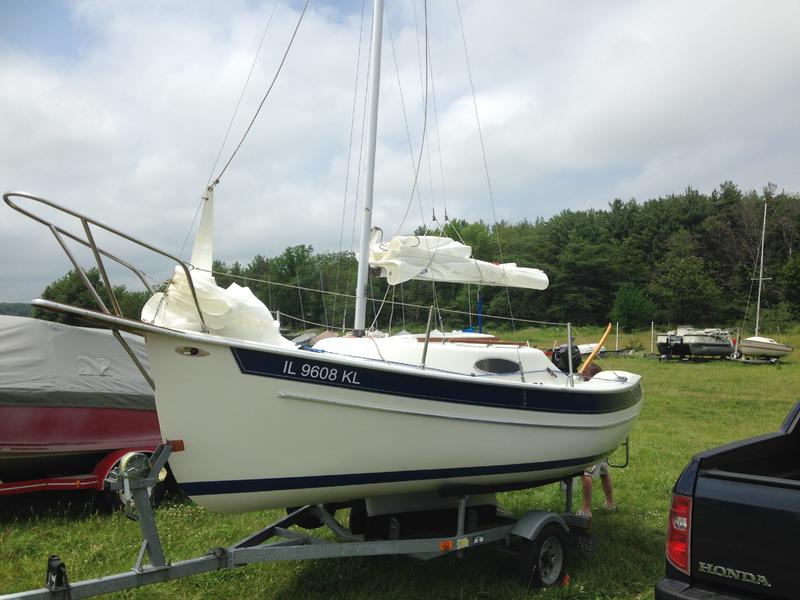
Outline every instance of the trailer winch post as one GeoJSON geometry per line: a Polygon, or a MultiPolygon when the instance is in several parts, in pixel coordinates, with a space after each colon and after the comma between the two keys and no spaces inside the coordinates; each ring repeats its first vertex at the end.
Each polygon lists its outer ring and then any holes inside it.
{"type": "Polygon", "coordinates": [[[165,466],[172,449],[172,445],[168,443],[159,446],[148,460],[148,466],[146,472],[131,470],[123,470],[118,477],[113,477],[106,480],[109,488],[118,490],[122,489],[127,505],[131,499],[136,512],[127,515],[138,522],[142,538],[142,544],[134,568],[136,572],[142,573],[145,553],[149,555],[152,567],[163,567],[167,564],[156,524],[150,499],[151,490],[159,483],[159,473],[165,466]]]}

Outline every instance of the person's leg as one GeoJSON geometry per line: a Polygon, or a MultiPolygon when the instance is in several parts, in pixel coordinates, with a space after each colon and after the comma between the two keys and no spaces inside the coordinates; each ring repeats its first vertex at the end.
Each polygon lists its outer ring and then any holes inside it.
{"type": "Polygon", "coordinates": [[[607,509],[612,510],[616,508],[616,506],[613,495],[613,486],[610,474],[606,473],[600,475],[600,477],[604,493],[605,499],[605,505],[607,509]]]}
{"type": "Polygon", "coordinates": [[[585,515],[591,516],[592,487],[593,488],[592,476],[584,474],[581,478],[582,484],[583,505],[581,511],[585,515]]]}

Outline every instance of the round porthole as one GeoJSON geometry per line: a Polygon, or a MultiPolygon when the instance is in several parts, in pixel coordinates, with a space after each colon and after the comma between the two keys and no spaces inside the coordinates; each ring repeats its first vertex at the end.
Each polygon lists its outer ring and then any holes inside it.
{"type": "Polygon", "coordinates": [[[487,374],[512,374],[519,373],[520,369],[518,363],[513,361],[501,358],[485,358],[475,362],[474,367],[477,371],[487,374]]]}

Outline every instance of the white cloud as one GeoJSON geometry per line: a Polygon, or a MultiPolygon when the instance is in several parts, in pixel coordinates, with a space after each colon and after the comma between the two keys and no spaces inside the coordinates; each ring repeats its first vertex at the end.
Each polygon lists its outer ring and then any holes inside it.
{"type": "MultiPolygon", "coordinates": [[[[603,207],[614,197],[645,199],[682,191],[689,184],[707,192],[726,178],[756,190],[770,180],[791,192],[800,189],[795,145],[800,136],[800,45],[797,41],[800,6],[790,0],[770,2],[716,0],[702,3],[461,2],[470,60],[498,217],[515,220],[547,217],[565,208],[603,207]]],[[[133,3],[84,2],[66,5],[85,33],[86,47],[64,47],[63,56],[37,53],[34,30],[29,45],[0,46],[0,179],[5,189],[25,189],[64,203],[173,252],[180,251],[272,6],[241,2],[133,3]]],[[[217,190],[217,257],[229,261],[276,254],[289,244],[310,243],[319,251],[338,248],[361,8],[312,3],[283,71],[254,129],[217,190]]],[[[430,168],[426,154],[419,179],[424,218],[430,218],[432,196],[442,218],[440,163],[450,217],[493,220],[455,4],[429,3],[429,28],[439,129],[429,117],[430,168]]],[[[413,172],[389,36],[385,34],[375,212],[376,223],[393,232],[406,210],[413,172]]],[[[46,232],[3,208],[0,218],[0,301],[26,301],[69,267],[46,232]]],[[[414,152],[418,153],[423,107],[417,27],[422,27],[422,4],[389,2],[388,8],[414,152]]],[[[300,5],[280,2],[222,160],[238,140],[276,68],[297,19],[300,5]]],[[[348,210],[353,208],[360,131],[356,130],[349,185],[348,210]]],[[[416,199],[407,222],[407,231],[421,224],[416,199]]],[[[343,239],[349,248],[352,215],[347,214],[343,239]]],[[[368,48],[362,48],[362,88],[368,48]]],[[[361,94],[355,121],[360,124],[361,94]]]]}

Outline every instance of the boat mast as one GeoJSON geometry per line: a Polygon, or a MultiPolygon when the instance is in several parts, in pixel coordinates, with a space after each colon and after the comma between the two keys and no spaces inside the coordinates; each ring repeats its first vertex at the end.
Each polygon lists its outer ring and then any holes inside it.
{"type": "Polygon", "coordinates": [[[763,280],[764,255],[765,233],[767,210],[767,199],[765,194],[764,213],[762,227],[761,245],[760,252],[760,262],[759,281],[757,301],[757,308],[755,326],[755,336],[759,336],[760,305],[763,280]]]}
{"type": "Polygon", "coordinates": [[[383,0],[374,0],[373,7],[373,19],[370,76],[368,134],[366,169],[359,255],[354,330],[354,335],[361,338],[365,333],[366,305],[366,297],[369,263],[369,245],[371,233],[371,215],[372,211],[378,107],[380,78],[383,13],[383,0]]]}

